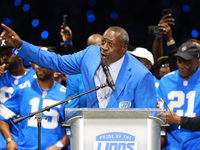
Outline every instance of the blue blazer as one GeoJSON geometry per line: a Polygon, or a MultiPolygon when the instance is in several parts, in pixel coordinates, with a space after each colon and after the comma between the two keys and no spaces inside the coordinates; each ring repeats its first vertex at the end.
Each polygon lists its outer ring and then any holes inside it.
{"type": "MultiPolygon", "coordinates": [[[[82,75],[80,74],[77,74],[73,75],[69,75],[67,79],[67,91],[66,89],[67,95],[67,99],[68,99],[83,93],[85,92],[85,90],[82,79],[82,75]]],[[[71,106],[75,107],[84,108],[82,107],[87,107],[87,95],[83,95],[79,97],[72,100],[73,105],[71,106]]]]}
{"type": "MultiPolygon", "coordinates": [[[[126,51],[124,60],[122,66],[120,70],[115,84],[116,90],[111,95],[108,103],[107,108],[156,108],[157,104],[156,95],[153,77],[150,71],[140,62],[137,59],[127,52],[126,51]]],[[[38,47],[23,41],[22,47],[19,49],[13,49],[13,53],[18,56],[26,60],[37,64],[42,67],[47,68],[59,72],[70,75],[71,74],[76,74],[81,73],[85,89],[87,91],[95,88],[94,76],[100,64],[100,46],[90,46],[83,50],[71,55],[64,55],[64,56],[43,50],[38,47]]],[[[99,106],[95,90],[87,95],[87,107],[92,108],[98,108],[99,106]]]]}

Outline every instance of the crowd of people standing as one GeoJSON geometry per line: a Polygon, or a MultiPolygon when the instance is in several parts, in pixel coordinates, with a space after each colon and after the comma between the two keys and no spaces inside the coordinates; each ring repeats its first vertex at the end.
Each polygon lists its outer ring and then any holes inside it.
{"type": "MultiPolygon", "coordinates": [[[[0,92],[1,96],[0,113],[0,130],[2,135],[0,135],[0,149],[37,149],[39,145],[37,143],[38,135],[29,133],[34,133],[37,128],[37,120],[33,117],[24,120],[16,125],[12,121],[13,118],[27,115],[32,112],[37,111],[49,105],[90,90],[107,82],[107,87],[101,89],[87,94],[86,96],[78,98],[65,105],[65,107],[78,108],[88,107],[89,108],[154,108],[161,107],[166,109],[166,122],[170,123],[170,126],[162,136],[161,145],[161,149],[200,149],[200,128],[198,127],[200,112],[198,109],[200,103],[198,87],[200,86],[200,77],[199,64],[200,52],[199,41],[196,39],[191,39],[185,42],[177,48],[176,43],[172,35],[172,29],[170,25],[174,25],[174,21],[170,13],[161,18],[158,25],[160,31],[156,36],[152,48],[152,52],[143,47],[137,47],[132,50],[128,50],[129,44],[129,37],[127,32],[124,28],[117,26],[112,26],[105,30],[103,34],[94,34],[89,37],[85,49],[75,53],[73,52],[72,31],[68,26],[64,27],[61,24],[61,35],[65,49],[63,54],[57,54],[53,52],[48,48],[33,45],[21,39],[15,31],[3,24],[0,24],[4,30],[1,35],[0,52],[1,63],[0,70],[0,92]],[[163,56],[163,37],[166,42],[168,52],[168,56],[163,56]],[[31,67],[26,68],[23,64],[23,60],[31,61],[31,67]],[[101,65],[104,60],[106,62],[110,75],[106,73],[104,66],[101,65]],[[112,77],[108,83],[108,76],[112,77]]],[[[70,141],[70,136],[66,134],[65,130],[61,128],[60,122],[65,119],[64,110],[60,111],[62,104],[45,112],[42,113],[42,128],[41,147],[48,150],[57,149],[69,149],[70,141]],[[59,120],[56,119],[59,114],[59,120]]]]}

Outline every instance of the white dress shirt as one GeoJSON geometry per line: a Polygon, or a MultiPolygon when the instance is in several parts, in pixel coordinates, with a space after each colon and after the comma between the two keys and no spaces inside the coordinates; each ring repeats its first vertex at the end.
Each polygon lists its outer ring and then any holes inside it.
{"type": "MultiPolygon", "coordinates": [[[[111,95],[112,91],[113,90],[109,87],[105,87],[105,88],[100,89],[96,91],[97,95],[97,98],[99,102],[99,108],[106,108],[107,105],[111,95]]],[[[123,62],[124,58],[124,55],[122,58],[115,62],[109,65],[108,68],[114,83],[115,83],[119,72],[123,62]]],[[[95,74],[94,78],[95,84],[96,86],[100,86],[102,84],[106,83],[106,76],[101,65],[100,65],[98,69],[95,74]]]]}

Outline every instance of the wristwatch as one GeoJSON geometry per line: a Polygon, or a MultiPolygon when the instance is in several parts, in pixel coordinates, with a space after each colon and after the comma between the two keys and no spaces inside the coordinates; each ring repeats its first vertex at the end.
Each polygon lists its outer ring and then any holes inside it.
{"type": "Polygon", "coordinates": [[[175,44],[175,41],[173,39],[171,40],[166,43],[168,47],[169,46],[175,44]]]}

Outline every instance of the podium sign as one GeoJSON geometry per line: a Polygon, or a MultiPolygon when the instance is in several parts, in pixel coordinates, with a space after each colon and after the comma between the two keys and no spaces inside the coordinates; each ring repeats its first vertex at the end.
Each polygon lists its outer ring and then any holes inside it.
{"type": "Polygon", "coordinates": [[[164,117],[165,112],[160,109],[124,109],[114,108],[110,109],[90,108],[92,109],[86,108],[80,109],[70,108],[66,108],[65,112],[67,125],[69,123],[71,130],[71,149],[74,150],[160,150],[160,125],[164,124],[164,120],[158,117],[157,113],[158,115],[164,117]]]}

